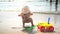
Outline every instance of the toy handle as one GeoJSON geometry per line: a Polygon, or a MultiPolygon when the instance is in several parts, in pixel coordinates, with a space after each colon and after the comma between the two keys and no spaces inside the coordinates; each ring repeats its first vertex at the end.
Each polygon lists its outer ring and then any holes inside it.
{"type": "Polygon", "coordinates": [[[50,16],[48,19],[48,25],[50,22],[50,16]]]}

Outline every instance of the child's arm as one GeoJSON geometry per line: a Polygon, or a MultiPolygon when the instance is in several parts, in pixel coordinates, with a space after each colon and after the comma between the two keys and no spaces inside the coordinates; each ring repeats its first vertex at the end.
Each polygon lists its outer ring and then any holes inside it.
{"type": "Polygon", "coordinates": [[[32,15],[34,14],[30,12],[30,15],[32,15]]]}
{"type": "Polygon", "coordinates": [[[17,16],[22,16],[23,14],[22,13],[17,16]]]}
{"type": "Polygon", "coordinates": [[[33,15],[33,13],[30,14],[33,15]]]}
{"type": "Polygon", "coordinates": [[[17,16],[23,16],[23,14],[24,8],[21,10],[23,12],[17,16]]]}

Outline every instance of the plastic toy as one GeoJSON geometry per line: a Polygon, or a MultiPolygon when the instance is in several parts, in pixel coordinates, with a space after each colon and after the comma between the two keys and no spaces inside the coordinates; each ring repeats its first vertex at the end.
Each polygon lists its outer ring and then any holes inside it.
{"type": "Polygon", "coordinates": [[[54,30],[53,24],[51,23],[50,22],[50,18],[48,18],[48,22],[39,22],[37,26],[40,31],[42,32],[46,31],[53,32],[54,30]]]}
{"type": "Polygon", "coordinates": [[[34,28],[36,27],[34,26],[30,26],[32,27],[26,27],[24,28],[28,31],[30,31],[34,28]]]}

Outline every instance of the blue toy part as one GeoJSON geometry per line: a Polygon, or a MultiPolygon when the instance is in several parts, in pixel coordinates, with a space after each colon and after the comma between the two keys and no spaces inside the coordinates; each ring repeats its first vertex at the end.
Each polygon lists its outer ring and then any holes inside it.
{"type": "Polygon", "coordinates": [[[48,25],[50,22],[50,16],[48,19],[48,25]]]}

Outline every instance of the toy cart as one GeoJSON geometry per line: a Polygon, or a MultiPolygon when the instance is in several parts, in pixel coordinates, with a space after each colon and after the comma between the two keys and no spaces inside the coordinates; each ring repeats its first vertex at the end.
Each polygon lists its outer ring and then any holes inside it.
{"type": "Polygon", "coordinates": [[[37,27],[38,27],[38,28],[41,32],[48,31],[53,32],[54,31],[54,27],[51,22],[49,25],[47,22],[42,22],[44,23],[39,23],[37,27]]]}
{"type": "Polygon", "coordinates": [[[38,23],[38,27],[37,25],[38,29],[42,32],[47,31],[53,32],[54,31],[54,27],[52,23],[50,23],[50,16],[48,19],[48,22],[42,22],[38,23]]]}

